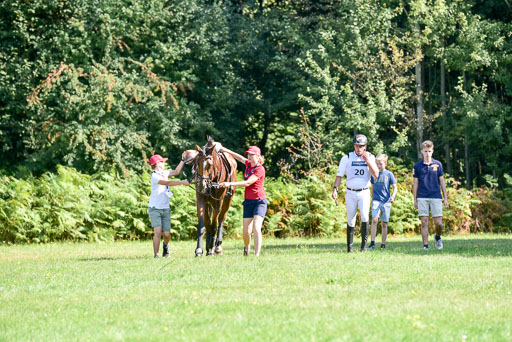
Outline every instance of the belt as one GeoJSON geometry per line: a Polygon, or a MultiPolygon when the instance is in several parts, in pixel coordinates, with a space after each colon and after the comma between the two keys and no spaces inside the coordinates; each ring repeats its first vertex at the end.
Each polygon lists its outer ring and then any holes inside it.
{"type": "Polygon", "coordinates": [[[367,187],[359,189],[352,189],[347,187],[347,191],[348,190],[356,192],[359,192],[365,190],[370,188],[368,187],[367,187]]]}

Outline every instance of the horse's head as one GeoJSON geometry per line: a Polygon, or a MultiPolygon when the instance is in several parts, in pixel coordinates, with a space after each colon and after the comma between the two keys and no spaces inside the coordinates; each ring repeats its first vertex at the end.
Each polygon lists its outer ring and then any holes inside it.
{"type": "Polygon", "coordinates": [[[215,143],[213,146],[208,149],[207,147],[202,148],[196,145],[197,154],[195,157],[194,162],[195,176],[198,188],[199,188],[200,192],[205,193],[207,190],[208,186],[211,182],[216,180],[218,174],[219,162],[216,150],[215,149],[215,143]]]}

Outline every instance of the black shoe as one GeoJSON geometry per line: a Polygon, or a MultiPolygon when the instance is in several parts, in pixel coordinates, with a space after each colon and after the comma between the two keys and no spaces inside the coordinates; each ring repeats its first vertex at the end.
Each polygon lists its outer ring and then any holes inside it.
{"type": "Polygon", "coordinates": [[[381,244],[380,248],[383,249],[387,248],[386,247],[386,245],[385,244],[381,244]]]}
{"type": "Polygon", "coordinates": [[[371,245],[366,249],[371,250],[375,250],[376,249],[375,245],[371,245]]]}
{"type": "Polygon", "coordinates": [[[244,247],[243,254],[244,256],[248,256],[248,250],[245,248],[244,247]]]}
{"type": "Polygon", "coordinates": [[[167,246],[164,242],[163,247],[163,255],[161,255],[165,258],[169,257],[169,249],[168,244],[167,246]]]}

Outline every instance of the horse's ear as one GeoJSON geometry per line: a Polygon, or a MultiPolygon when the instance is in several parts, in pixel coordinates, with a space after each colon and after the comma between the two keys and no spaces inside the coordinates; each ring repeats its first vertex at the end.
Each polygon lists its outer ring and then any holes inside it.
{"type": "Polygon", "coordinates": [[[196,150],[199,152],[202,152],[201,146],[200,148],[197,144],[196,146],[196,150]]]}
{"type": "Polygon", "coordinates": [[[187,150],[182,153],[182,160],[186,163],[184,164],[188,164],[192,162],[198,154],[198,152],[194,150],[187,150]]]}

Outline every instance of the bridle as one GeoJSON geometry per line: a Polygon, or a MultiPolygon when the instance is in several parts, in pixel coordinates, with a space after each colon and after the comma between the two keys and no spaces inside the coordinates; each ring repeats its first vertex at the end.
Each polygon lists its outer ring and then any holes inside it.
{"type": "MultiPolygon", "coordinates": [[[[215,197],[212,191],[219,188],[219,184],[218,180],[221,180],[222,174],[223,166],[226,167],[226,165],[220,154],[219,157],[224,165],[220,165],[220,173],[217,177],[215,170],[215,165],[213,164],[213,157],[210,155],[205,155],[204,151],[202,151],[189,162],[193,161],[192,176],[188,183],[194,184],[194,189],[197,193],[211,198],[215,200],[221,200],[221,198],[215,197]],[[209,160],[212,160],[211,168],[213,168],[213,172],[206,176],[204,176],[204,172],[209,160]],[[202,175],[199,171],[201,161],[203,163],[202,168],[202,175]]],[[[232,189],[230,186],[227,190],[227,194],[232,194],[232,189]]]]}

